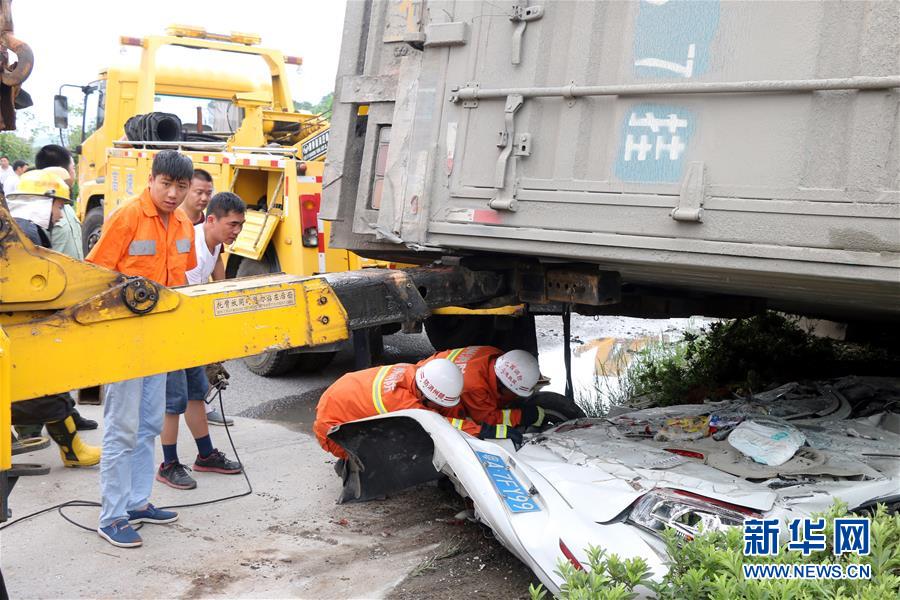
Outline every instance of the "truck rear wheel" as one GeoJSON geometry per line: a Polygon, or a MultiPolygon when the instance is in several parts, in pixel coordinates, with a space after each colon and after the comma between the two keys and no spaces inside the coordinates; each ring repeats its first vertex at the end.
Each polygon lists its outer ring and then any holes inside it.
{"type": "MultiPolygon", "coordinates": [[[[285,374],[296,369],[302,373],[310,373],[318,371],[328,365],[333,359],[337,352],[316,352],[298,353],[286,350],[266,352],[245,358],[244,362],[248,369],[258,375],[265,377],[272,377],[285,374]]],[[[262,261],[245,258],[241,260],[236,272],[236,277],[246,277],[279,272],[274,263],[265,256],[262,261]]]]}
{"type": "Polygon", "coordinates": [[[104,218],[102,206],[96,206],[88,211],[82,224],[82,242],[84,255],[86,256],[99,239],[104,218]]]}

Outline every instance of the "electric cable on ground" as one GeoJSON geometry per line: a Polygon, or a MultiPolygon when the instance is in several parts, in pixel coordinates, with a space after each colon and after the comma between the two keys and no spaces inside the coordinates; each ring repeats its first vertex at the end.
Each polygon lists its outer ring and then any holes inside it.
{"type": "MultiPolygon", "coordinates": [[[[240,458],[231,435],[225,414],[222,396],[222,385],[216,384],[213,388],[217,396],[220,412],[223,417],[223,422],[230,445],[236,459],[240,463],[242,468],[241,473],[244,477],[248,487],[244,492],[219,498],[191,503],[163,506],[157,507],[161,509],[186,508],[204,506],[247,496],[253,494],[253,488],[246,471],[246,467],[240,458]]],[[[38,510],[0,525],[0,530],[4,530],[16,524],[52,511],[56,510],[62,518],[71,524],[91,532],[96,532],[96,528],[85,526],[64,514],[63,509],[73,507],[101,507],[100,503],[94,501],[78,500],[71,500],[38,510]]]]}

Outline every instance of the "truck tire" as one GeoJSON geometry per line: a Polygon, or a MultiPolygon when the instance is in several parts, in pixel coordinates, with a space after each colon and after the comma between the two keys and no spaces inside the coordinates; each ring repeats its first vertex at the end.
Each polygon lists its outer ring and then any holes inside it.
{"type": "Polygon", "coordinates": [[[82,223],[82,242],[84,255],[86,256],[99,239],[104,218],[102,206],[96,206],[88,211],[82,223]]]}
{"type": "Polygon", "coordinates": [[[585,418],[587,414],[573,401],[568,399],[564,395],[552,392],[538,392],[526,401],[526,404],[533,405],[538,405],[545,409],[547,421],[554,424],[574,419],[585,418]]]}
{"type": "MultiPolygon", "coordinates": [[[[284,374],[296,370],[302,373],[312,373],[320,370],[329,364],[337,352],[312,352],[298,353],[288,350],[279,351],[269,351],[245,358],[244,362],[248,369],[258,375],[265,377],[272,377],[284,374]]],[[[241,259],[236,272],[236,277],[245,277],[273,273],[278,271],[273,262],[265,258],[261,261],[245,258],[241,259]]]]}

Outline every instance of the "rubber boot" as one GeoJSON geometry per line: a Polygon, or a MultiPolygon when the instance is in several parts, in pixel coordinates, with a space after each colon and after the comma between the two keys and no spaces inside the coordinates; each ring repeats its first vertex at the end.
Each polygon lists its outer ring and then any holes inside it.
{"type": "Polygon", "coordinates": [[[74,419],[70,416],[63,420],[46,424],[47,431],[52,439],[59,445],[60,453],[64,466],[69,467],[85,467],[99,464],[101,457],[101,448],[87,445],[78,435],[74,419]]]}

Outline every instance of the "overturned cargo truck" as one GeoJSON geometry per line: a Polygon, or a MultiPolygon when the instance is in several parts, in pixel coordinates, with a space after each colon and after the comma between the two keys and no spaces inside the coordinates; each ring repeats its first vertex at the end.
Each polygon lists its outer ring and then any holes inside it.
{"type": "Polygon", "coordinates": [[[893,2],[536,2],[532,0],[479,2],[370,0],[348,3],[324,184],[322,217],[332,222],[332,243],[372,258],[422,263],[439,258],[477,268],[509,270],[517,300],[534,303],[565,302],[585,309],[635,315],[724,314],[765,307],[858,322],[896,322],[900,315],[900,4],[893,2]]]}

